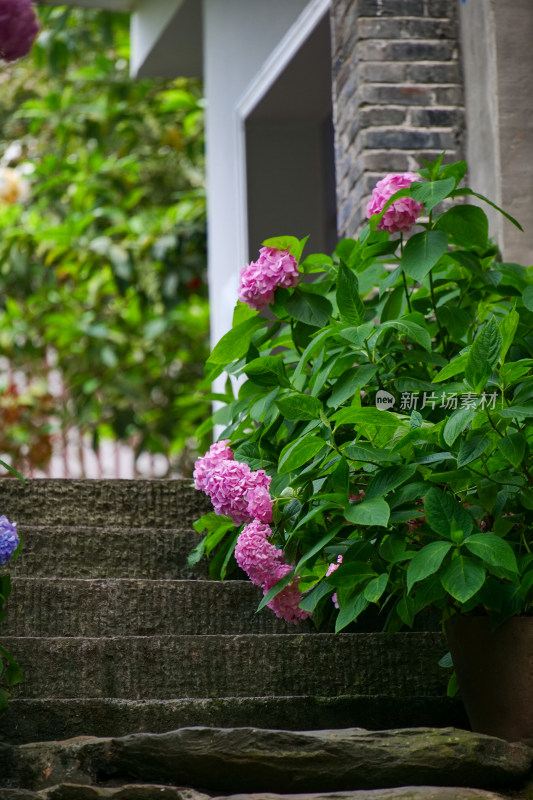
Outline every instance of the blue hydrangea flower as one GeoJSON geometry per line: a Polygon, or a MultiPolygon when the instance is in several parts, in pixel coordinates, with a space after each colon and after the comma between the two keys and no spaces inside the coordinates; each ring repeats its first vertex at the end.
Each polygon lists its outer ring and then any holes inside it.
{"type": "Polygon", "coordinates": [[[0,566],[5,565],[12,557],[19,544],[19,537],[16,530],[16,523],[11,523],[3,514],[0,518],[0,566]]]}

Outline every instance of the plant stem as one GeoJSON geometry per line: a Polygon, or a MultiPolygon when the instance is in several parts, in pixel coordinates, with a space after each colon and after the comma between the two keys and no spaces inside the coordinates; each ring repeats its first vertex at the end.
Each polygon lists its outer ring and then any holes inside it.
{"type": "MultiPolygon", "coordinates": [[[[408,308],[410,314],[412,311],[408,289],[405,272],[403,270],[400,265],[402,276],[404,286],[404,290],[408,308]]],[[[403,256],[403,232],[400,235],[400,247],[401,259],[403,256]]]]}

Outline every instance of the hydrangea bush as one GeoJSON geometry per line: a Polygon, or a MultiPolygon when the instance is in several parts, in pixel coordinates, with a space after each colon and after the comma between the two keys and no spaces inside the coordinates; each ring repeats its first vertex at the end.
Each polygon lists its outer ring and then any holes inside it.
{"type": "Polygon", "coordinates": [[[312,615],[317,625],[333,614],[337,632],[373,609],[388,631],[412,626],[417,614],[436,606],[444,616],[481,610],[499,620],[531,610],[533,602],[533,561],[531,527],[533,520],[533,430],[533,269],[502,261],[488,234],[488,220],[482,206],[491,201],[460,185],[466,172],[465,162],[443,165],[441,157],[416,174],[389,176],[378,182],[368,206],[369,221],[358,239],[342,239],[333,256],[302,253],[306,242],[287,236],[265,241],[259,260],[244,269],[232,328],[216,345],[207,363],[204,389],[225,372],[226,392],[212,397],[225,403],[205,425],[222,428],[220,440],[196,465],[195,486],[210,495],[215,509],[195,524],[204,537],[189,559],[192,565],[207,553],[212,577],[222,578],[234,560],[265,593],[259,608],[267,605],[290,622],[312,615]],[[256,311],[268,305],[269,315],[256,311]]]}

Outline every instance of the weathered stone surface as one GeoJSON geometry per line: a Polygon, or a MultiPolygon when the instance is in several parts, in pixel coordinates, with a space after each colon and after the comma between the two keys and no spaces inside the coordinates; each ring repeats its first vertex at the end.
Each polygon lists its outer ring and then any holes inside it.
{"type": "Polygon", "coordinates": [[[11,700],[6,714],[0,717],[0,738],[13,743],[22,743],[70,738],[84,735],[95,736],[121,736],[141,732],[161,733],[182,727],[195,726],[236,727],[240,726],[299,730],[358,726],[373,729],[413,726],[450,726],[469,728],[462,702],[458,698],[402,696],[394,699],[383,695],[341,695],[336,697],[308,696],[207,698],[170,700],[64,699],[11,700]]]}
{"type": "Polygon", "coordinates": [[[192,571],[187,564],[187,556],[198,543],[200,538],[195,530],[183,528],[116,528],[99,526],[46,526],[18,525],[24,541],[23,557],[10,564],[10,574],[23,577],[114,578],[187,579],[207,576],[207,562],[202,560],[192,571]]]}
{"type": "Polygon", "coordinates": [[[191,789],[158,785],[132,784],[116,787],[92,787],[73,784],[64,784],[32,794],[32,797],[41,800],[184,800],[209,800],[209,796],[191,789]]]}
{"type": "Polygon", "coordinates": [[[2,625],[2,635],[22,637],[90,637],[170,635],[263,634],[315,630],[309,621],[295,626],[279,619],[267,608],[257,614],[257,607],[263,596],[261,590],[249,581],[232,581],[222,582],[208,581],[124,579],[52,579],[14,578],[12,594],[7,605],[7,613],[2,625]]]}
{"type": "MultiPolygon", "coordinates": [[[[262,793],[231,795],[223,800],[506,800],[502,795],[483,790],[457,787],[408,786],[374,790],[365,790],[330,793],[309,793],[294,795],[285,795],[269,793],[262,793]]],[[[220,797],[213,800],[222,800],[220,797]]]]}
{"type": "MultiPolygon", "coordinates": [[[[452,787],[423,787],[410,786],[385,789],[352,791],[328,793],[277,794],[267,793],[249,793],[219,797],[212,800],[505,800],[501,795],[490,792],[468,788],[452,787]]],[[[83,800],[161,800],[209,800],[209,796],[192,790],[159,785],[133,784],[113,788],[105,787],[90,787],[71,784],[64,784],[38,793],[24,792],[13,795],[13,800],[83,800]]],[[[0,791],[0,800],[11,800],[0,791]]]]}
{"type": "Polygon", "coordinates": [[[250,728],[220,729],[195,727],[162,734],[143,734],[113,739],[81,738],[67,741],[26,745],[16,748],[16,771],[9,772],[0,762],[0,780],[3,784],[36,790],[66,782],[85,784],[134,781],[190,786],[201,790],[223,794],[239,792],[329,792],[397,786],[464,786],[495,789],[515,787],[524,781],[533,764],[533,750],[521,744],[510,744],[501,740],[454,729],[407,729],[370,732],[362,729],[329,730],[296,732],[250,728]]]}
{"type": "Polygon", "coordinates": [[[5,515],[17,522],[22,530],[24,525],[65,526],[82,525],[91,526],[147,528],[152,526],[162,528],[189,528],[200,515],[211,509],[210,503],[204,494],[193,489],[191,480],[82,480],[38,479],[26,481],[25,485],[15,479],[0,480],[0,507],[5,515]]]}
{"type": "Polygon", "coordinates": [[[448,649],[443,634],[430,632],[395,634],[374,633],[237,635],[197,636],[161,636],[94,638],[26,638],[4,637],[0,641],[20,663],[25,673],[25,681],[14,689],[14,697],[35,698],[85,698],[164,699],[203,697],[249,697],[295,695],[385,695],[392,698],[445,695],[447,676],[437,663],[448,649]]]}

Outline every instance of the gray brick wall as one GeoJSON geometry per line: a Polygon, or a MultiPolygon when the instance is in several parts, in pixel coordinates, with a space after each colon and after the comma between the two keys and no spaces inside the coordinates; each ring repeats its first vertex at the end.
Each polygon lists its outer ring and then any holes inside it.
{"type": "Polygon", "coordinates": [[[367,199],[375,183],[388,172],[399,172],[419,168],[420,157],[431,158],[446,150],[445,162],[463,158],[464,110],[458,27],[457,0],[333,0],[331,16],[332,30],[334,122],[335,130],[338,228],[340,236],[355,236],[364,220],[367,199]]]}

